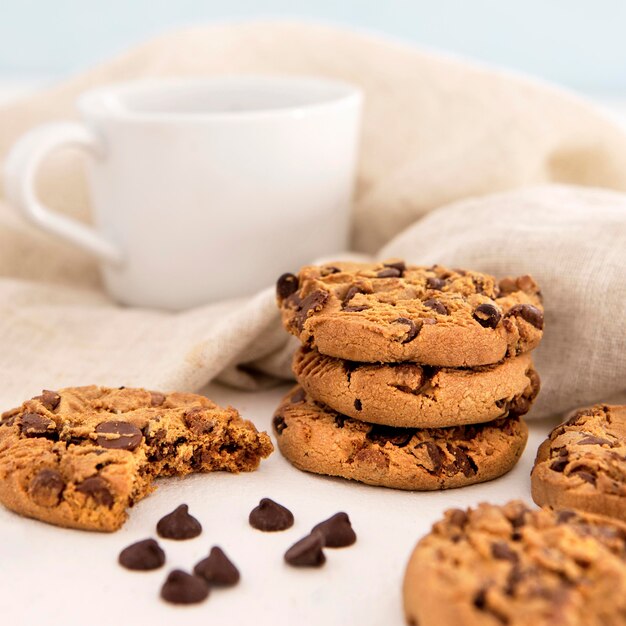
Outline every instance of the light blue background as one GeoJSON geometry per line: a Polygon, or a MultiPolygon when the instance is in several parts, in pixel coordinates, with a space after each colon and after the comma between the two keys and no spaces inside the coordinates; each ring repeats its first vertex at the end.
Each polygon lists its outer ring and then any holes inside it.
{"type": "Polygon", "coordinates": [[[309,17],[372,29],[430,46],[441,48],[538,75],[577,89],[605,94],[626,93],[626,0],[231,0],[0,0],[0,76],[19,78],[61,75],[84,68],[149,36],[177,26],[217,19],[282,16],[309,17]]]}

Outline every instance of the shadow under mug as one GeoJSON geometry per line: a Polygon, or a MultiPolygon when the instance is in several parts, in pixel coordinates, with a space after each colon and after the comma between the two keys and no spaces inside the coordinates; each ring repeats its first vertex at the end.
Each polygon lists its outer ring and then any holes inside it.
{"type": "Polygon", "coordinates": [[[98,257],[106,288],[115,299],[124,304],[177,310],[227,298],[250,295],[273,283],[281,273],[295,270],[317,257],[342,252],[347,246],[362,102],[361,91],[349,84],[318,78],[266,76],[199,79],[149,80],[102,87],[82,95],[77,102],[82,122],[58,122],[38,127],[23,136],[10,152],[5,165],[6,198],[34,225],[98,257]],[[89,154],[87,171],[94,223],[92,227],[50,210],[36,198],[34,183],[39,164],[51,151],[68,146],[80,147],[89,154]]]}

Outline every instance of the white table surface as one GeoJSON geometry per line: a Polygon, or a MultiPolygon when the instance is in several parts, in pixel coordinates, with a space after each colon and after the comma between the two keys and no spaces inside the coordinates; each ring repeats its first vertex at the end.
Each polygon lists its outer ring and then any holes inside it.
{"type": "MultiPolygon", "coordinates": [[[[208,624],[293,626],[358,624],[364,626],[403,624],[401,594],[403,571],[413,546],[448,507],[468,507],[481,501],[504,502],[514,497],[530,501],[529,474],[536,450],[553,423],[533,420],[525,455],[511,473],[495,481],[462,489],[427,493],[394,491],[300,472],[289,465],[277,451],[255,473],[236,475],[222,473],[159,481],[158,491],[135,506],[126,525],[115,534],[101,534],[62,529],[22,518],[0,507],[0,623],[13,626],[40,625],[89,626],[129,624],[204,626],[208,624]],[[159,588],[167,572],[174,568],[188,569],[206,555],[212,545],[220,545],[239,567],[243,578],[236,588],[214,591],[205,604],[181,608],[168,605],[159,599],[159,588]],[[155,572],[135,573],[123,569],[116,563],[119,551],[132,542],[154,535],[157,519],[184,501],[205,528],[200,538],[184,542],[160,541],[168,556],[165,567],[155,572]],[[353,547],[326,551],[328,561],[322,569],[298,570],[283,564],[283,552],[315,524],[341,509],[349,513],[359,539],[353,547]],[[248,526],[248,514],[262,497],[271,497],[294,511],[295,526],[284,533],[261,533],[248,526]]],[[[213,385],[207,394],[220,404],[232,404],[261,429],[270,430],[271,416],[286,387],[259,393],[248,393],[213,385]]],[[[0,102],[24,91],[24,83],[0,83],[0,102]]],[[[603,102],[619,115],[626,117],[624,98],[603,102]]]]}

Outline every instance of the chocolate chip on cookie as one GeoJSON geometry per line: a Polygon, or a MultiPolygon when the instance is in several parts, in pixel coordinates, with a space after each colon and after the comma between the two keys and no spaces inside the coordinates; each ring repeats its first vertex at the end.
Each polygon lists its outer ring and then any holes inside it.
{"type": "Polygon", "coordinates": [[[62,397],[56,392],[48,390],[44,390],[40,396],[36,396],[34,399],[39,401],[48,411],[54,411],[58,406],[62,397]]]}
{"type": "Polygon", "coordinates": [[[277,297],[281,300],[286,299],[298,290],[298,277],[290,273],[285,273],[279,277],[276,287],[277,297]]]}
{"type": "Polygon", "coordinates": [[[53,507],[58,505],[63,491],[65,487],[65,482],[60,472],[54,469],[42,469],[36,473],[29,483],[28,492],[34,503],[42,507],[53,507]]]}
{"type": "Polygon", "coordinates": [[[102,447],[112,449],[122,449],[132,451],[136,449],[140,444],[143,436],[141,430],[136,426],[131,423],[117,420],[102,422],[96,426],[95,431],[97,444],[102,447]]]}
{"type": "Polygon", "coordinates": [[[543,312],[537,307],[530,304],[520,304],[512,307],[507,311],[506,315],[507,317],[518,316],[526,321],[539,330],[543,330],[544,320],[543,312]]]}
{"type": "Polygon", "coordinates": [[[404,344],[410,342],[418,336],[423,324],[422,320],[416,323],[412,320],[404,317],[400,317],[395,319],[392,323],[397,324],[406,325],[408,329],[400,342],[404,344]]]}
{"type": "Polygon", "coordinates": [[[113,505],[115,500],[113,495],[111,486],[107,480],[100,476],[96,475],[88,478],[77,484],[76,491],[82,494],[92,501],[96,504],[110,509],[113,505]]]}
{"type": "Polygon", "coordinates": [[[54,421],[37,413],[24,413],[21,418],[21,433],[26,437],[55,437],[58,435],[56,425],[54,421]]]}
{"type": "Polygon", "coordinates": [[[494,305],[490,303],[483,303],[474,309],[473,317],[480,325],[486,328],[496,328],[500,321],[502,316],[498,308],[494,305]]]}

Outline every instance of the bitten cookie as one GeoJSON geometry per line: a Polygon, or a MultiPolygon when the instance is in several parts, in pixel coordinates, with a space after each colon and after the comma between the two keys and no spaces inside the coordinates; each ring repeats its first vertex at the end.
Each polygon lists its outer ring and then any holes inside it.
{"type": "Polygon", "coordinates": [[[532,495],[535,502],[542,506],[548,505],[557,508],[574,508],[615,517],[626,521],[626,406],[598,405],[574,412],[565,423],[555,428],[545,442],[540,446],[531,476],[532,495]]]}
{"type": "Polygon", "coordinates": [[[296,387],[283,399],[274,416],[273,423],[280,452],[296,467],[306,471],[351,479],[369,484],[409,490],[434,490],[464,486],[493,479],[509,471],[521,456],[527,439],[527,427],[520,417],[505,418],[487,424],[441,429],[418,429],[396,428],[370,424],[349,418],[314,402],[301,387],[296,387]]]}
{"type": "Polygon", "coordinates": [[[392,364],[363,364],[326,356],[313,349],[302,347],[294,354],[293,370],[297,380],[312,398],[345,415],[368,422],[398,427],[443,427],[487,422],[511,414],[522,415],[528,412],[539,390],[540,381],[528,354],[506,360],[500,364],[471,370],[425,366],[412,363],[392,364]]]}
{"type": "Polygon", "coordinates": [[[419,541],[408,562],[403,588],[405,615],[411,626],[571,626],[624,626],[626,622],[626,526],[608,518],[570,511],[530,510],[521,502],[515,501],[501,506],[482,504],[472,510],[453,509],[446,512],[443,520],[435,523],[431,532],[419,541]]]}
{"type": "Polygon", "coordinates": [[[412,362],[447,367],[473,367],[497,363],[507,356],[515,356],[536,348],[542,336],[543,312],[538,286],[530,276],[503,279],[497,284],[491,275],[462,270],[450,270],[440,266],[425,267],[407,266],[401,260],[373,264],[341,263],[303,267],[298,275],[284,274],[277,282],[277,297],[285,328],[302,341],[326,355],[359,362],[412,362]]]}
{"type": "Polygon", "coordinates": [[[3,414],[0,423],[0,502],[15,512],[60,526],[103,531],[117,530],[127,518],[126,509],[152,491],[154,477],[222,470],[234,472],[254,470],[274,449],[267,434],[258,432],[252,423],[242,419],[234,408],[221,408],[203,396],[184,393],[163,394],[142,389],[117,389],[90,386],[48,391],[3,414]]]}

